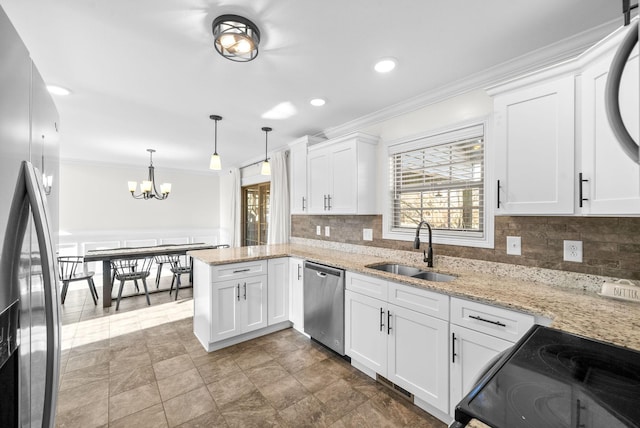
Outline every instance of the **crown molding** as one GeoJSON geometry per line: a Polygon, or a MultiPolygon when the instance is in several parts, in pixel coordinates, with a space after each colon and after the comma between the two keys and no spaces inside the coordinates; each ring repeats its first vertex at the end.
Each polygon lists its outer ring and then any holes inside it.
{"type": "Polygon", "coordinates": [[[575,58],[609,35],[620,27],[620,19],[615,19],[598,26],[513,59],[489,68],[475,74],[435,89],[337,126],[326,129],[314,135],[331,139],[345,134],[354,132],[378,123],[425,107],[468,92],[496,85],[523,75],[575,58]]]}

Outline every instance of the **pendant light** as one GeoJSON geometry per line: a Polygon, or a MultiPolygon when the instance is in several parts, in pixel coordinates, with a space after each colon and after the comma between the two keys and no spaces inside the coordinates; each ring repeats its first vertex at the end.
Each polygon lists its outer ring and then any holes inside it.
{"type": "Polygon", "coordinates": [[[209,166],[211,170],[221,170],[221,161],[220,157],[217,152],[217,124],[219,120],[222,120],[222,117],[218,115],[210,115],[209,118],[215,121],[214,145],[214,152],[211,156],[210,161],[210,166],[209,166]]]}
{"type": "Polygon", "coordinates": [[[154,149],[146,149],[150,154],[150,164],[148,168],[148,180],[142,181],[140,187],[141,193],[135,196],[135,192],[137,187],[137,182],[133,181],[129,181],[128,184],[129,191],[135,199],[154,199],[162,200],[167,199],[171,190],[171,183],[163,183],[160,187],[160,192],[158,192],[155,182],[154,171],[152,156],[155,151],[154,149]]]}
{"type": "Polygon", "coordinates": [[[268,132],[272,131],[272,128],[268,127],[263,127],[262,129],[265,133],[265,159],[263,162],[261,172],[262,175],[271,175],[271,169],[269,161],[267,157],[267,142],[268,132]]]}

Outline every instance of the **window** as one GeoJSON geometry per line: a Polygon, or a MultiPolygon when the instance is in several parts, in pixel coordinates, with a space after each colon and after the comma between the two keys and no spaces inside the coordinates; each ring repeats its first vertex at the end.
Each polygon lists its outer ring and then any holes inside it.
{"type": "Polygon", "coordinates": [[[459,240],[486,241],[485,190],[485,162],[484,125],[475,125],[394,145],[389,147],[390,196],[389,207],[390,211],[386,226],[390,238],[401,239],[398,235],[413,236],[417,225],[423,220],[428,221],[434,231],[434,235],[442,238],[437,242],[464,245],[476,245],[454,241],[459,240]],[[447,238],[454,242],[446,242],[447,238]]]}
{"type": "Polygon", "coordinates": [[[267,244],[267,237],[269,214],[270,182],[243,187],[242,190],[242,240],[244,246],[259,245],[267,244]]]}

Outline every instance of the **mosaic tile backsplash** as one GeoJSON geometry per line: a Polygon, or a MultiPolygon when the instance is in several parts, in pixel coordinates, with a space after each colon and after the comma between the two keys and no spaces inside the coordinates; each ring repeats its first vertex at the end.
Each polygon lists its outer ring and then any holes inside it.
{"type": "MultiPolygon", "coordinates": [[[[434,254],[441,255],[551,269],[635,280],[640,280],[640,217],[554,217],[532,216],[522,217],[496,216],[495,221],[495,249],[490,249],[434,244],[434,254]],[[583,263],[563,261],[563,240],[575,240],[583,242],[583,263]],[[506,254],[506,236],[521,236],[522,256],[515,256],[506,254]]],[[[292,215],[291,236],[293,237],[409,251],[419,251],[412,249],[412,242],[382,239],[382,215],[345,216],[341,215],[292,215]],[[364,228],[373,230],[373,241],[363,241],[363,232],[364,228]],[[330,237],[324,237],[325,225],[330,227],[330,237]],[[322,236],[316,235],[316,226],[321,226],[322,236]]]]}

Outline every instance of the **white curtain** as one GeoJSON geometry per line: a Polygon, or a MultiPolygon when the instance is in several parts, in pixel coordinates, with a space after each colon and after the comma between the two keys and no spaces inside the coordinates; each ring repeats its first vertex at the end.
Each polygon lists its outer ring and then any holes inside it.
{"type": "Polygon", "coordinates": [[[241,179],[240,170],[236,168],[231,169],[232,181],[231,206],[232,210],[231,218],[233,227],[232,230],[233,247],[240,247],[241,245],[241,179]]]}
{"type": "Polygon", "coordinates": [[[282,151],[271,155],[270,205],[269,212],[270,214],[268,232],[268,244],[289,243],[290,225],[290,205],[286,153],[282,151]]]}

